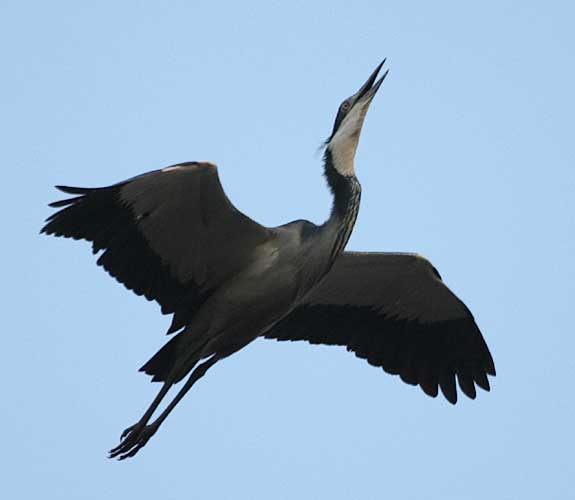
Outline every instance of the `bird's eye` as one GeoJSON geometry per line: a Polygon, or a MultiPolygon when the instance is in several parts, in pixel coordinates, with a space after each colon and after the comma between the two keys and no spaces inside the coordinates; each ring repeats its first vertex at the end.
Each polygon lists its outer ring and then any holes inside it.
{"type": "Polygon", "coordinates": [[[350,105],[349,101],[344,101],[341,106],[342,110],[346,110],[347,111],[349,109],[350,105]]]}

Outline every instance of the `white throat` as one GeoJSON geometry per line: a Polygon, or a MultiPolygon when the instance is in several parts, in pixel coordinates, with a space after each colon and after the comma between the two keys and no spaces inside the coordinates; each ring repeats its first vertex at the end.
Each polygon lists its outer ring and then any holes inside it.
{"type": "Polygon", "coordinates": [[[360,105],[354,107],[350,112],[343,120],[336,133],[330,141],[327,147],[330,149],[334,168],[342,175],[347,176],[354,176],[354,160],[361,130],[365,116],[368,108],[360,105]]]}

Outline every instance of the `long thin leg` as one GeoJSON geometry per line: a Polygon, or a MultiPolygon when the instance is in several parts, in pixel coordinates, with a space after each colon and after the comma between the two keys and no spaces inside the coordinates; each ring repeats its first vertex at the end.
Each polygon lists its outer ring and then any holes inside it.
{"type": "MultiPolygon", "coordinates": [[[[121,435],[121,440],[129,436],[136,437],[146,425],[159,405],[174,383],[172,381],[169,377],[164,383],[162,387],[144,414],[137,423],[125,429],[121,435]]],[[[110,459],[118,455],[118,449],[121,447],[119,446],[110,450],[110,459]]]]}
{"type": "Polygon", "coordinates": [[[150,405],[142,417],[139,422],[146,424],[149,420],[157,408],[172,386],[173,382],[168,378],[164,383],[162,387],[159,392],[150,405]]]}
{"type": "MultiPolygon", "coordinates": [[[[133,428],[129,428],[125,439],[115,448],[110,451],[110,458],[118,457],[121,460],[134,456],[148,441],[155,433],[161,424],[190,389],[200,378],[204,376],[208,369],[223,357],[217,354],[215,354],[205,362],[196,367],[184,385],[170,403],[154,422],[149,425],[145,425],[157,407],[156,405],[142,426],[137,428],[147,415],[152,407],[148,410],[140,422],[133,428]]],[[[157,402],[155,399],[152,405],[157,402]]]]}

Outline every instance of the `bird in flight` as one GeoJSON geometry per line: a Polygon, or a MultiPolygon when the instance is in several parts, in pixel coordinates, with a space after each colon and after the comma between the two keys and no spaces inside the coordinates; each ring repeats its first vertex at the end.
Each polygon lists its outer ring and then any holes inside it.
{"type": "Polygon", "coordinates": [[[360,203],[361,187],[354,170],[354,159],[366,113],[388,72],[378,78],[384,59],[357,92],[343,101],[338,109],[332,132],[325,144],[323,169],[333,200],[331,215],[321,226],[302,219],[274,228],[263,227],[236,209],[223,191],[215,164],[190,161],[140,175],[105,188],[56,187],[72,197],[50,204],[59,210],[48,218],[42,232],[51,235],[90,241],[99,265],[134,293],[158,302],[163,313],[174,315],[168,333],[175,334],[140,370],[162,384],[161,389],[139,421],[122,432],[120,444],[110,451],[110,457],[124,459],[134,456],[150,439],[177,404],[210,367],[260,337],[286,341],[304,340],[313,344],[340,345],[364,359],[435,397],[439,389],[451,404],[457,401],[456,377],[462,392],[472,399],[476,397],[476,386],[489,391],[488,375],[496,375],[492,357],[469,309],[443,282],[438,272],[426,258],[414,253],[369,253],[344,251],[355,223],[360,203]],[[158,406],[173,386],[188,376],[187,380],[162,412],[152,420],[158,406]]]}

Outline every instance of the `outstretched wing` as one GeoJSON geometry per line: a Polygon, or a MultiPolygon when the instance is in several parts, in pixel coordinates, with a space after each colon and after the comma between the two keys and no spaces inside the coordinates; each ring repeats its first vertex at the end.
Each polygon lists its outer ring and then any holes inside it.
{"type": "Polygon", "coordinates": [[[50,205],[64,208],[50,216],[41,232],[48,234],[91,241],[94,253],[103,250],[97,262],[119,281],[137,294],[160,303],[163,313],[175,313],[170,331],[175,331],[187,323],[204,300],[220,285],[247,265],[253,257],[255,249],[270,238],[271,232],[237,210],[226,196],[220,183],[216,166],[209,163],[189,162],[147,173],[108,187],[91,189],[57,186],[60,190],[76,196],[50,205]]]}
{"type": "Polygon", "coordinates": [[[415,254],[395,253],[364,253],[344,252],[336,261],[332,269],[318,287],[312,291],[303,304],[268,332],[265,337],[280,340],[306,340],[313,344],[344,345],[358,356],[392,374],[399,374],[404,382],[414,385],[419,384],[425,393],[433,397],[437,395],[439,386],[447,399],[454,404],[457,400],[455,374],[463,392],[472,399],[476,396],[475,385],[489,391],[488,375],[495,375],[495,368],[491,355],[470,311],[446,286],[433,266],[424,258],[415,254]]]}

